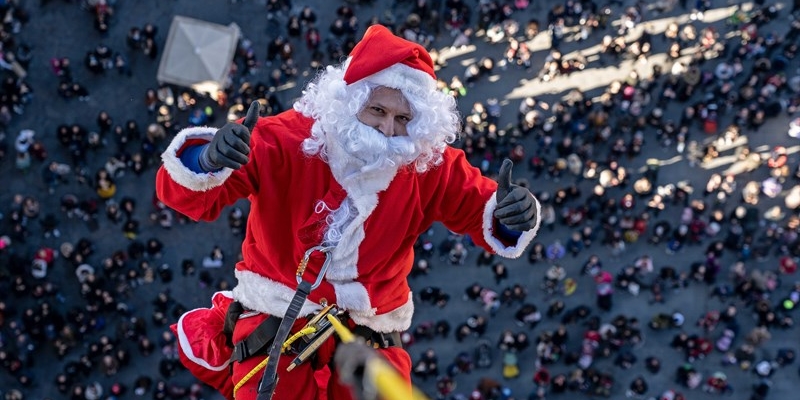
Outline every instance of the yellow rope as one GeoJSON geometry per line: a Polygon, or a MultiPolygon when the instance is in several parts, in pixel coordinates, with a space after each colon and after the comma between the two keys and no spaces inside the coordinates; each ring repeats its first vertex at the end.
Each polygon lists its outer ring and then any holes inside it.
{"type": "Polygon", "coordinates": [[[427,399],[427,397],[415,388],[410,386],[392,366],[381,358],[376,357],[368,360],[365,366],[365,373],[369,376],[376,388],[381,398],[387,400],[427,399]]]}
{"type": "Polygon", "coordinates": [[[355,336],[340,320],[336,318],[332,315],[326,315],[326,317],[334,328],[336,333],[340,338],[341,342],[347,343],[351,342],[355,340],[355,336]]]}
{"type": "Polygon", "coordinates": [[[309,326],[302,329],[294,334],[283,343],[282,347],[282,351],[285,352],[295,341],[304,336],[311,334],[316,333],[316,326],[309,326]]]}
{"type": "Polygon", "coordinates": [[[268,362],[269,358],[270,357],[266,357],[263,361],[256,366],[241,379],[234,387],[234,398],[240,388],[249,381],[252,377],[263,369],[264,369],[268,362]]]}
{"type": "MultiPolygon", "coordinates": [[[[268,362],[269,357],[267,357],[244,376],[234,387],[234,396],[236,396],[236,392],[251,379],[254,375],[263,370],[268,362]]],[[[310,326],[302,329],[293,335],[282,344],[282,352],[289,348],[293,342],[306,335],[312,334],[316,332],[316,327],[310,326]]]]}

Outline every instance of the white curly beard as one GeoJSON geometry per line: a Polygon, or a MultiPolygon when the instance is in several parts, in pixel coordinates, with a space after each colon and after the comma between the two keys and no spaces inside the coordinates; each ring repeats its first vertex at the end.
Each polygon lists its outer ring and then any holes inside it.
{"type": "Polygon", "coordinates": [[[328,163],[335,178],[349,195],[338,209],[330,214],[328,220],[328,229],[325,235],[326,244],[335,245],[346,236],[350,229],[346,229],[359,214],[364,218],[373,210],[358,206],[363,203],[372,205],[373,201],[359,201],[376,197],[378,193],[388,187],[400,167],[411,164],[418,155],[414,145],[408,137],[397,137],[387,138],[380,132],[362,123],[353,116],[348,122],[336,124],[336,132],[327,132],[325,136],[328,163]]]}
{"type": "Polygon", "coordinates": [[[365,180],[393,177],[399,167],[412,163],[418,155],[415,144],[406,136],[388,138],[375,129],[360,122],[355,116],[346,121],[338,123],[336,132],[326,132],[326,143],[329,147],[328,162],[340,184],[352,179],[365,180]]]}

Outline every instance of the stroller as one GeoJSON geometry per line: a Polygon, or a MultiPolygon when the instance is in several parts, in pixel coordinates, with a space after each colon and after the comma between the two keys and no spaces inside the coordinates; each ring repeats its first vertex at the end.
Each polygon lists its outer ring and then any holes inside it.
{"type": "Polygon", "coordinates": [[[677,320],[675,314],[658,313],[652,317],[648,325],[651,329],[656,330],[663,330],[675,328],[679,327],[681,325],[679,317],[677,320]]]}
{"type": "Polygon", "coordinates": [[[520,373],[518,363],[518,358],[516,353],[512,351],[505,351],[503,358],[503,377],[506,379],[513,379],[518,377],[520,373]]]}
{"type": "Polygon", "coordinates": [[[490,342],[486,339],[478,340],[478,344],[475,350],[475,365],[477,368],[486,369],[491,367],[492,363],[492,346],[490,342]]]}
{"type": "Polygon", "coordinates": [[[729,351],[733,342],[736,338],[737,334],[735,330],[730,328],[726,328],[723,332],[721,336],[716,340],[715,345],[717,350],[724,353],[729,351]]]}
{"type": "Polygon", "coordinates": [[[462,351],[457,354],[454,360],[447,368],[447,376],[454,377],[460,374],[466,374],[471,373],[475,366],[472,358],[470,354],[466,351],[462,351]]]}

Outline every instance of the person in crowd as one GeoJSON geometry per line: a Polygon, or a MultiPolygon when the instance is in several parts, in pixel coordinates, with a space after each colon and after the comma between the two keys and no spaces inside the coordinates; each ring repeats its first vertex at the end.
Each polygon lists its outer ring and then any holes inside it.
{"type": "MultiPolygon", "coordinates": [[[[460,290],[429,278],[450,274],[481,282],[464,293],[475,317],[462,321],[444,315],[431,321],[423,340],[441,356],[445,348],[439,339],[454,331],[453,353],[472,355],[479,331],[492,335],[515,327],[517,309],[535,303],[545,315],[525,313],[551,334],[528,348],[517,338],[519,357],[542,354],[536,359],[566,367],[530,398],[566,391],[636,395],[631,379],[641,375],[650,387],[644,395],[675,399],[694,396],[669,387],[656,387],[648,375],[674,363],[674,356],[653,352],[657,346],[668,346],[673,333],[682,330],[673,343],[701,374],[686,373],[689,391],[724,389],[723,381],[758,399],[785,388],[784,373],[795,373],[792,346],[774,347],[775,339],[796,330],[792,317],[800,291],[791,285],[798,249],[796,161],[778,136],[764,137],[765,127],[793,118],[800,105],[796,42],[800,28],[797,17],[778,27],[776,15],[790,12],[758,0],[750,11],[736,10],[726,21],[670,22],[661,41],[645,25],[642,37],[632,42],[624,34],[673,5],[662,1],[649,8],[630,2],[612,2],[607,6],[574,0],[555,5],[541,21],[527,19],[529,3],[485,1],[472,8],[462,0],[448,0],[440,14],[432,1],[397,2],[382,15],[369,15],[371,7],[292,7],[287,0],[269,0],[270,39],[280,36],[283,42],[271,50],[273,65],[262,70],[255,46],[239,55],[228,76],[231,86],[218,90],[216,100],[187,88],[146,83],[139,89],[146,99],[119,112],[122,102],[108,100],[111,77],[131,75],[125,86],[140,85],[142,63],[163,49],[162,20],[142,26],[135,11],[94,16],[97,9],[111,9],[115,2],[82,4],[100,34],[113,36],[117,25],[129,26],[126,53],[105,45],[93,46],[85,59],[99,79],[85,80],[69,61],[85,54],[42,54],[49,46],[18,34],[42,16],[13,1],[2,5],[0,69],[4,71],[0,109],[0,160],[17,160],[15,137],[43,78],[51,83],[58,101],[50,104],[54,129],[28,143],[15,167],[43,174],[12,174],[12,185],[24,184],[22,200],[0,204],[5,230],[0,233],[0,284],[9,289],[0,298],[0,358],[2,391],[8,398],[35,397],[51,382],[63,396],[96,397],[102,383],[103,396],[200,396],[192,388],[173,385],[178,347],[160,338],[154,326],[173,322],[187,309],[177,303],[156,312],[144,290],[167,288],[168,282],[205,293],[232,288],[228,269],[194,269],[215,243],[225,250],[231,264],[245,256],[232,251],[245,236],[250,209],[231,210],[223,241],[213,231],[217,224],[193,224],[187,216],[155,201],[151,210],[128,206],[149,199],[148,177],[168,141],[186,125],[215,125],[214,117],[243,118],[253,100],[262,104],[262,115],[276,115],[288,108],[279,99],[290,98],[306,87],[269,85],[271,73],[280,85],[323,69],[326,59],[338,63],[353,50],[360,30],[379,22],[428,50],[443,91],[450,91],[462,113],[463,133],[451,146],[465,150],[467,160],[490,178],[504,157],[529,161],[517,184],[540,193],[543,219],[552,235],[533,244],[528,254],[533,270],[517,270],[516,261],[485,258],[469,236],[452,236],[437,263],[432,226],[416,248],[408,293],[427,287],[460,290]],[[484,91],[489,85],[503,91],[519,84],[507,74],[540,69],[548,84],[571,85],[574,74],[590,74],[615,60],[636,60],[639,72],[589,91],[525,94],[513,108],[484,91]],[[540,290],[525,294],[523,278],[544,275],[548,245],[559,239],[569,256],[590,248],[604,262],[577,267],[564,259],[564,286],[547,299],[540,290]],[[670,307],[689,294],[711,294],[719,318],[704,318],[703,327],[681,322],[688,317],[693,322],[710,310],[689,307],[676,312],[615,316],[633,296],[632,286],[647,291],[649,301],[670,307]],[[616,293],[611,313],[604,313],[581,290],[604,271],[614,275],[632,264],[636,284],[616,293]],[[628,351],[640,359],[616,385],[596,369],[603,357],[609,363],[628,351]],[[117,123],[100,125],[93,113],[82,121],[75,109],[97,102],[107,114],[129,113],[133,128],[117,123]],[[647,337],[647,353],[632,344],[640,337],[633,316],[674,332],[647,337]],[[559,42],[544,68],[530,43],[554,34],[559,42]],[[117,190],[103,205],[93,172],[105,170],[117,190]],[[480,55],[463,66],[448,58],[463,45],[478,47],[480,55]],[[472,266],[504,264],[510,274],[498,283],[472,266]],[[214,240],[196,249],[174,243],[188,231],[214,240]],[[653,171],[652,149],[684,158],[653,171]],[[570,52],[600,43],[600,60],[570,52]],[[711,349],[717,348],[728,379],[720,379],[717,368],[701,367],[717,362],[711,349]],[[688,263],[661,263],[657,253],[665,249],[688,263]],[[139,357],[135,350],[141,337],[148,337],[150,357],[139,357]],[[672,168],[685,162],[693,170],[686,177],[671,176],[672,168]],[[131,220],[127,236],[95,234],[119,228],[131,220]],[[555,326],[563,322],[578,340],[565,340],[555,326]],[[55,250],[50,264],[34,254],[43,247],[55,250]],[[155,258],[149,238],[163,242],[162,258],[155,258]],[[336,19],[337,41],[327,39],[329,22],[336,19]],[[31,67],[40,56],[50,63],[46,72],[31,67]],[[732,168],[714,166],[729,155],[737,159],[732,168]],[[115,350],[107,351],[97,338],[110,336],[115,350]],[[53,349],[54,363],[42,363],[40,355],[53,349]],[[171,276],[170,262],[179,263],[184,274],[171,276]],[[154,367],[137,378],[141,363],[154,367]],[[654,269],[637,257],[650,254],[654,269]],[[664,52],[667,63],[649,55],[664,52]],[[580,290],[568,297],[576,281],[580,290]],[[111,131],[115,146],[106,146],[111,131]],[[107,218],[95,217],[105,207],[107,218]],[[740,217],[737,198],[744,200],[740,217]]],[[[442,379],[417,382],[431,395],[438,390],[454,398],[511,394],[464,385],[461,377],[446,375],[456,369],[441,368],[442,379]]],[[[531,380],[509,381],[517,398],[533,391],[531,380]]],[[[76,6],[75,2],[41,2],[42,10],[76,6]]],[[[421,312],[440,312],[433,302],[414,305],[421,312]]],[[[231,10],[256,6],[251,2],[231,2],[231,10]]],[[[711,2],[700,2],[690,6],[707,13],[711,2]]]]}

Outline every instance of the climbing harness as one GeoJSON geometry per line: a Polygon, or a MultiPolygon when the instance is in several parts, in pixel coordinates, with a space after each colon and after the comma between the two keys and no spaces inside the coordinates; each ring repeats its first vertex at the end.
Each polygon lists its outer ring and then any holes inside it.
{"type": "MultiPolygon", "coordinates": [[[[295,294],[283,318],[271,316],[265,320],[247,337],[234,345],[232,360],[238,362],[259,354],[263,354],[263,350],[269,345],[268,356],[258,364],[234,385],[234,395],[259,372],[264,371],[258,389],[257,400],[271,400],[279,378],[277,374],[278,360],[281,354],[297,354],[285,371],[290,371],[312,357],[320,347],[335,333],[334,323],[344,326],[349,319],[345,311],[332,304],[321,301],[322,309],[309,319],[305,326],[290,336],[290,332],[308,295],[321,284],[331,261],[331,247],[316,246],[306,251],[297,268],[296,277],[298,284],[295,294]],[[326,258],[314,283],[304,280],[303,276],[311,256],[315,252],[325,253],[326,258]]],[[[358,337],[363,338],[365,344],[374,349],[393,347],[403,347],[399,332],[387,333],[377,332],[365,326],[355,325],[352,332],[358,337]]],[[[238,316],[243,309],[234,307],[226,322],[226,330],[232,331],[235,321],[229,321],[238,316]]]]}
{"type": "MultiPolygon", "coordinates": [[[[326,306],[310,319],[304,327],[283,342],[281,346],[281,352],[285,354],[291,352],[297,355],[286,371],[290,371],[311,357],[315,352],[334,332],[326,317],[329,315],[338,320],[337,315],[341,315],[342,311],[337,308],[335,304],[326,306]]],[[[256,329],[264,328],[262,333],[253,333],[249,336],[268,338],[270,341],[275,337],[281,318],[275,318],[275,322],[268,322],[270,317],[256,329]]],[[[240,388],[259,372],[264,369],[268,362],[268,358],[265,358],[234,385],[234,397],[240,388]]],[[[239,356],[240,352],[237,347],[234,352],[234,360],[239,361],[248,358],[239,356]]],[[[256,355],[260,351],[254,351],[251,355],[256,355]]],[[[249,337],[245,340],[254,341],[249,337]]]]}
{"type": "Polygon", "coordinates": [[[298,286],[274,338],[266,360],[265,370],[259,385],[257,400],[271,400],[278,380],[277,374],[278,360],[289,335],[291,329],[304,303],[311,291],[317,288],[322,282],[331,261],[331,251],[334,247],[315,246],[306,251],[297,268],[296,275],[298,286]],[[314,283],[302,279],[311,256],[315,252],[325,253],[326,258],[314,283]]]}

